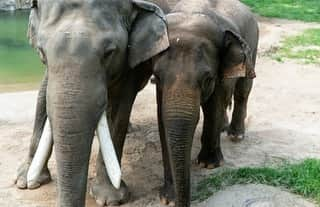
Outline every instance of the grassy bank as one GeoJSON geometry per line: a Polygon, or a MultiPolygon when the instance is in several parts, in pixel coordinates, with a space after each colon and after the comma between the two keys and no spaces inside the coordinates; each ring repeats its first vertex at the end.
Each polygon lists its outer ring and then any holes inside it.
{"type": "Polygon", "coordinates": [[[320,22],[320,0],[240,0],[244,3],[251,7],[253,11],[263,16],[269,17],[273,17],[289,19],[294,20],[300,20],[310,22],[320,22]]]}
{"type": "Polygon", "coordinates": [[[281,46],[275,51],[277,52],[271,55],[271,56],[277,60],[282,61],[283,61],[288,58],[289,59],[295,59],[301,62],[306,63],[320,64],[320,29],[308,29],[301,34],[296,36],[286,38],[286,39],[281,42],[281,46]]]}
{"type": "Polygon", "coordinates": [[[308,159],[299,163],[292,164],[288,163],[282,165],[278,167],[270,168],[272,167],[252,168],[243,168],[231,170],[225,170],[206,179],[200,182],[197,188],[197,192],[193,193],[193,200],[205,200],[214,193],[228,186],[239,184],[264,184],[274,186],[281,186],[286,188],[292,192],[304,196],[304,197],[313,199],[320,204],[320,160],[312,159],[308,159]]]}

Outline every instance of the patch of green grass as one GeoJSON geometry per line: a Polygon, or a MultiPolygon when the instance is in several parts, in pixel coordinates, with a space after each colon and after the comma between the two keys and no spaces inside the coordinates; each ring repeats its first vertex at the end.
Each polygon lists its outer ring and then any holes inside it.
{"type": "Polygon", "coordinates": [[[308,159],[298,163],[293,164],[291,163],[286,163],[276,167],[247,168],[233,169],[229,169],[213,175],[205,179],[199,183],[196,190],[197,192],[193,193],[193,200],[200,200],[202,201],[206,199],[214,193],[228,186],[239,184],[264,184],[277,187],[278,186],[284,187],[294,193],[304,196],[304,197],[313,199],[320,204],[320,160],[312,159],[308,159]]]}
{"type": "Polygon", "coordinates": [[[284,19],[300,20],[310,22],[320,22],[320,0],[240,0],[244,3],[251,7],[253,11],[263,16],[269,17],[286,18],[284,19]]]}
{"type": "Polygon", "coordinates": [[[275,53],[271,55],[273,58],[277,60],[282,62],[283,60],[287,58],[292,59],[296,59],[304,63],[307,63],[320,64],[320,29],[308,29],[301,34],[296,36],[286,38],[286,39],[281,42],[281,46],[277,49],[275,53]]]}

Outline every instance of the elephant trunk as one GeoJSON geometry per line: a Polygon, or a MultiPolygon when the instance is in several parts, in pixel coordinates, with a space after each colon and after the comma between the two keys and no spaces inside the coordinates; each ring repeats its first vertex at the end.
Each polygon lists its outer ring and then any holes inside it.
{"type": "Polygon", "coordinates": [[[175,204],[176,207],[190,207],[190,173],[191,151],[194,133],[199,117],[200,100],[198,92],[192,89],[186,90],[180,89],[173,92],[169,92],[164,96],[163,103],[163,117],[166,136],[168,145],[169,157],[175,188],[176,199],[175,204]]]}
{"type": "MultiPolygon", "coordinates": [[[[52,38],[46,43],[46,47],[40,51],[48,67],[47,104],[47,108],[48,118],[51,124],[55,152],[57,164],[58,200],[58,207],[84,207],[85,203],[88,168],[92,142],[96,128],[103,113],[107,107],[107,96],[108,80],[112,78],[114,66],[108,64],[113,50],[106,52],[105,48],[113,46],[107,41],[98,40],[104,46],[98,47],[98,42],[91,38],[90,24],[85,19],[79,18],[75,24],[62,24],[54,33],[54,38],[52,38]]],[[[98,130],[99,135],[109,134],[102,130],[98,130]]],[[[100,143],[101,146],[106,143],[100,143]]],[[[118,162],[113,160],[112,163],[118,162]]]]}
{"type": "Polygon", "coordinates": [[[57,127],[53,126],[53,130],[55,133],[54,137],[56,158],[57,162],[58,186],[58,207],[81,207],[85,206],[86,191],[89,160],[92,140],[91,137],[93,137],[93,130],[83,130],[75,131],[70,133],[66,136],[62,130],[56,130],[57,127]]]}
{"type": "Polygon", "coordinates": [[[59,110],[59,112],[55,112],[53,116],[50,116],[52,126],[54,142],[54,149],[56,154],[58,182],[58,207],[81,207],[85,206],[86,190],[88,170],[89,161],[92,141],[94,134],[95,127],[91,126],[90,121],[81,117],[84,117],[84,115],[75,110],[69,111],[77,106],[70,106],[66,105],[62,107],[69,110],[59,110]]]}
{"type": "Polygon", "coordinates": [[[57,207],[84,207],[85,203],[87,184],[88,167],[89,163],[92,142],[98,122],[106,107],[106,97],[107,93],[104,80],[93,80],[94,76],[88,75],[84,78],[89,79],[88,84],[84,84],[86,80],[79,80],[77,74],[79,68],[69,68],[70,74],[76,74],[73,77],[54,73],[49,73],[48,89],[47,94],[47,109],[53,135],[54,148],[56,156],[57,166],[58,202],[57,207]]]}

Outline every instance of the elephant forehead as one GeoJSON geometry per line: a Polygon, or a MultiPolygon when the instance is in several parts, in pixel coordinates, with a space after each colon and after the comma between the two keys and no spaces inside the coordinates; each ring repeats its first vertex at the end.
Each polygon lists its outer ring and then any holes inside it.
{"type": "MultiPolygon", "coordinates": [[[[119,23],[123,17],[120,17],[120,13],[116,15],[113,13],[116,11],[108,12],[109,8],[104,10],[105,4],[100,7],[89,1],[73,0],[74,4],[63,0],[52,3],[48,0],[42,0],[43,4],[39,6],[41,16],[38,33],[38,41],[39,45],[45,46],[47,41],[50,39],[57,39],[57,37],[63,37],[67,39],[78,39],[80,38],[95,41],[91,43],[98,48],[100,43],[106,39],[110,40],[112,42],[117,43],[126,42],[126,37],[123,31],[125,28],[123,24],[119,23]],[[46,1],[50,2],[53,5],[45,5],[46,1]],[[92,9],[86,9],[90,7],[92,9]]],[[[110,5],[110,7],[114,7],[117,5],[110,5]]],[[[105,45],[105,42],[101,43],[105,45]]]]}
{"type": "Polygon", "coordinates": [[[115,7],[123,9],[130,9],[130,7],[131,5],[129,0],[120,0],[122,1],[116,0],[38,0],[38,5],[43,6],[48,5],[46,6],[59,5],[64,6],[70,8],[75,8],[89,5],[94,7],[98,7],[102,9],[104,9],[110,7],[115,7]]]}
{"type": "Polygon", "coordinates": [[[202,38],[210,40],[214,40],[219,39],[221,35],[220,30],[215,20],[208,16],[204,14],[198,13],[174,13],[167,16],[168,24],[169,35],[174,38],[180,35],[180,42],[182,42],[181,39],[190,39],[192,36],[199,39],[202,38]],[[183,38],[187,36],[190,38],[183,38]]]}
{"type": "Polygon", "coordinates": [[[111,22],[116,18],[120,16],[126,16],[130,14],[132,10],[132,5],[129,1],[123,0],[120,1],[110,0],[52,0],[39,0],[39,7],[42,21],[46,21],[47,24],[51,24],[63,19],[70,17],[74,20],[81,17],[85,18],[89,21],[96,23],[102,22],[104,20],[111,22]]]}
{"type": "Polygon", "coordinates": [[[212,43],[210,39],[205,36],[197,35],[198,34],[193,34],[187,31],[181,31],[179,32],[174,32],[170,33],[169,37],[170,45],[171,47],[175,47],[175,48],[179,47],[184,48],[184,50],[188,49],[193,50],[198,49],[200,46],[205,45],[209,46],[213,44],[212,43]]]}

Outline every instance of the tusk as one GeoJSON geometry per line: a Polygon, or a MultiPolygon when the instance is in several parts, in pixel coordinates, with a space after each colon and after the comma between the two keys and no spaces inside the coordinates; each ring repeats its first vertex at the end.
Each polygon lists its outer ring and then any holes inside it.
{"type": "Polygon", "coordinates": [[[47,119],[45,123],[44,129],[38,145],[38,147],[35,154],[28,171],[27,176],[27,180],[28,186],[31,186],[38,179],[50,153],[53,141],[50,127],[50,123],[48,119],[47,119]]]}
{"type": "Polygon", "coordinates": [[[108,124],[107,121],[106,112],[104,112],[98,124],[97,130],[97,134],[99,141],[103,159],[106,167],[107,172],[109,176],[110,180],[114,187],[118,189],[120,188],[121,178],[121,169],[111,137],[108,124]]]}
{"type": "MultiPolygon", "coordinates": [[[[97,133],[99,141],[103,159],[111,182],[115,188],[119,189],[121,181],[121,170],[111,137],[107,120],[106,113],[104,112],[98,124],[97,133]]],[[[49,120],[47,120],[37,149],[28,171],[27,176],[27,180],[29,186],[36,181],[40,175],[49,154],[53,142],[52,137],[49,120]]]]}

